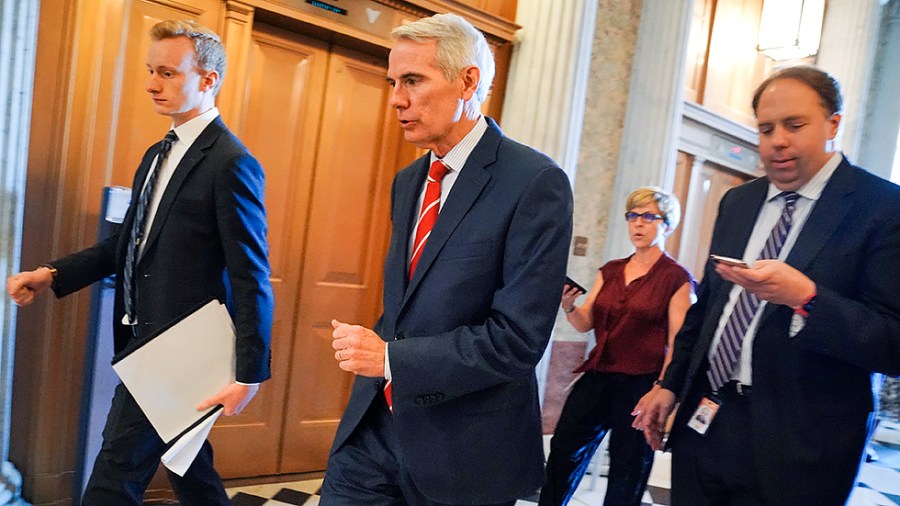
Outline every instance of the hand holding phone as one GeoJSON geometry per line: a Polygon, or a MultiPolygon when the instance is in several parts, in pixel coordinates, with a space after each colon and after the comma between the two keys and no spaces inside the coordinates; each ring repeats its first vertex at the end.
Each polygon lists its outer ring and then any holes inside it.
{"type": "Polygon", "coordinates": [[[565,280],[565,284],[570,288],[575,288],[583,294],[587,292],[587,290],[582,286],[576,282],[571,278],[567,276],[566,276],[565,280]]]}
{"type": "Polygon", "coordinates": [[[740,259],[712,254],[710,257],[715,262],[735,267],[748,268],[750,267],[746,262],[740,259]]]}

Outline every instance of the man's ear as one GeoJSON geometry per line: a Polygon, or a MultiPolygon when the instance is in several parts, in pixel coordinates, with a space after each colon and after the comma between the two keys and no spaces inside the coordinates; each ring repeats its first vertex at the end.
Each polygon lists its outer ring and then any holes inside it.
{"type": "Polygon", "coordinates": [[[830,135],[829,140],[835,140],[839,130],[840,123],[842,119],[842,115],[835,113],[828,119],[830,131],[830,135]]]}
{"type": "Polygon", "coordinates": [[[214,90],[216,85],[219,80],[219,75],[217,71],[213,70],[207,71],[201,71],[200,76],[200,90],[206,92],[214,90]]]}
{"type": "Polygon", "coordinates": [[[461,77],[464,86],[462,98],[466,101],[470,100],[474,95],[477,90],[480,79],[480,69],[476,66],[470,66],[463,69],[461,77]]]}

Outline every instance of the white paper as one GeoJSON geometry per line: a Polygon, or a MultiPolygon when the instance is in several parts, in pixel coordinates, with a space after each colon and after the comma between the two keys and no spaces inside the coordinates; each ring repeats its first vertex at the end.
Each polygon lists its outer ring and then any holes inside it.
{"type": "Polygon", "coordinates": [[[219,301],[212,301],[114,364],[114,369],[164,442],[168,443],[215,408],[197,412],[196,406],[235,381],[235,338],[233,325],[226,308],[219,301]]]}
{"type": "Polygon", "coordinates": [[[202,447],[202,445],[207,438],[215,422],[222,413],[221,408],[181,437],[177,439],[170,449],[162,456],[161,461],[169,470],[180,476],[184,476],[190,466],[193,462],[202,447]]]}

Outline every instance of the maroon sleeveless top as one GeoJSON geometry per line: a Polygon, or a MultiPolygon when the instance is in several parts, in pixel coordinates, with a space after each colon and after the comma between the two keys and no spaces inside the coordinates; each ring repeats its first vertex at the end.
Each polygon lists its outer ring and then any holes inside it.
{"type": "Polygon", "coordinates": [[[591,371],[637,375],[659,373],[662,369],[668,342],[668,309],[671,298],[687,282],[693,282],[691,274],[667,254],[663,254],[646,274],[633,280],[629,285],[625,286],[624,269],[630,257],[611,261],[601,267],[603,285],[592,308],[596,343],[588,358],[575,372],[591,371]]]}

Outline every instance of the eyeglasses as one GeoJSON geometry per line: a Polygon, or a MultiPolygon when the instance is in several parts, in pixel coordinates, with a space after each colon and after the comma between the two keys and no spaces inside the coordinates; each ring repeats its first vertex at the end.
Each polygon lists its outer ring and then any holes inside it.
{"type": "Polygon", "coordinates": [[[635,222],[639,217],[644,223],[651,224],[657,220],[661,220],[665,221],[664,217],[658,214],[648,212],[648,213],[639,214],[632,212],[626,212],[625,217],[628,222],[635,222]]]}

